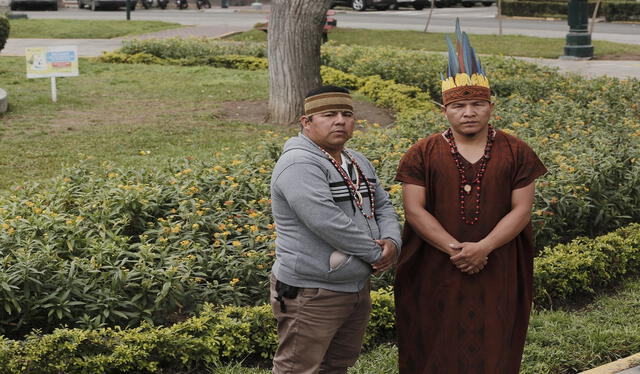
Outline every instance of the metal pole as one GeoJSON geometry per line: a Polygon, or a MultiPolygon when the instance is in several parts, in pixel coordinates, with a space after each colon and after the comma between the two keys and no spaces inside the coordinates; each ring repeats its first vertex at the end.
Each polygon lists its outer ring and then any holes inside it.
{"type": "Polygon", "coordinates": [[[435,4],[435,0],[431,0],[431,7],[428,16],[427,22],[425,26],[424,32],[426,33],[428,29],[432,15],[434,8],[435,4]]]}
{"type": "Polygon", "coordinates": [[[56,78],[55,76],[51,76],[51,96],[52,100],[54,103],[57,102],[57,91],[56,78]]]}
{"type": "Polygon", "coordinates": [[[587,0],[569,0],[568,5],[568,22],[570,29],[566,37],[566,43],[564,49],[564,55],[560,58],[569,59],[592,59],[594,48],[591,42],[591,36],[588,31],[588,5],[587,0]]]}
{"type": "Polygon", "coordinates": [[[589,30],[589,34],[591,34],[593,33],[594,25],[597,14],[601,0],[598,0],[596,3],[594,11],[592,16],[590,25],[589,30]]]}
{"type": "Polygon", "coordinates": [[[502,34],[502,24],[501,5],[501,0],[498,0],[497,7],[497,14],[499,27],[498,34],[500,37],[502,34]]]}
{"type": "Polygon", "coordinates": [[[126,20],[129,21],[130,19],[131,1],[132,0],[126,0],[126,20]]]}

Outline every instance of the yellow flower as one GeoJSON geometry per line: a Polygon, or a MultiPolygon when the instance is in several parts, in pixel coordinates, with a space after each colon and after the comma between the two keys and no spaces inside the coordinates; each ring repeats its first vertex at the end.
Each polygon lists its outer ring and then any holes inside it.
{"type": "Polygon", "coordinates": [[[399,184],[395,184],[393,185],[392,185],[389,191],[390,194],[393,195],[395,194],[402,189],[401,185],[399,184]]]}
{"type": "Polygon", "coordinates": [[[168,239],[164,237],[160,237],[162,238],[159,238],[159,242],[162,243],[166,243],[168,239]]]}
{"type": "Polygon", "coordinates": [[[232,244],[234,246],[240,246],[243,244],[239,241],[233,241],[232,244]]]}
{"type": "Polygon", "coordinates": [[[262,264],[258,264],[257,267],[259,269],[263,269],[266,267],[262,264]]]}
{"type": "Polygon", "coordinates": [[[171,232],[174,233],[179,233],[181,230],[181,226],[182,225],[178,224],[177,225],[171,228],[171,232]]]}
{"type": "Polygon", "coordinates": [[[234,286],[241,280],[237,278],[233,278],[230,282],[231,285],[234,286]]]}
{"type": "Polygon", "coordinates": [[[232,200],[228,200],[223,203],[226,207],[227,206],[232,205],[234,201],[232,200]]]}
{"type": "Polygon", "coordinates": [[[194,230],[198,230],[200,227],[200,225],[198,224],[192,224],[192,229],[194,230]]]}
{"type": "Polygon", "coordinates": [[[250,231],[253,232],[254,232],[258,231],[258,227],[256,225],[252,225],[251,227],[250,225],[250,231]]]}
{"type": "Polygon", "coordinates": [[[238,187],[239,184],[237,183],[233,183],[229,186],[232,188],[234,188],[238,187]]]}
{"type": "Polygon", "coordinates": [[[118,174],[113,172],[109,172],[111,173],[108,173],[107,177],[111,179],[118,177],[118,174]]]}
{"type": "Polygon", "coordinates": [[[181,245],[185,247],[190,245],[191,241],[189,240],[184,240],[180,242],[181,245]]]}
{"type": "Polygon", "coordinates": [[[226,225],[224,224],[220,224],[216,227],[220,230],[224,230],[226,229],[226,225]]]}
{"type": "Polygon", "coordinates": [[[232,166],[236,166],[237,165],[242,164],[242,161],[238,160],[233,160],[231,163],[232,166]]]}
{"type": "Polygon", "coordinates": [[[33,209],[34,213],[39,214],[43,211],[42,210],[41,208],[35,208],[33,209]]]}
{"type": "Polygon", "coordinates": [[[201,216],[205,213],[203,212],[205,211],[200,210],[196,211],[196,214],[200,216],[201,216]]]}
{"type": "Polygon", "coordinates": [[[65,181],[66,183],[71,182],[71,178],[65,177],[63,179],[64,183],[65,181]]]}
{"type": "Polygon", "coordinates": [[[11,227],[11,228],[8,229],[7,232],[8,235],[12,235],[15,231],[15,229],[11,227]]]}
{"type": "Polygon", "coordinates": [[[229,181],[233,181],[236,179],[232,176],[226,176],[225,178],[229,181]]]}
{"type": "Polygon", "coordinates": [[[213,244],[215,248],[216,247],[218,247],[222,244],[221,243],[219,240],[215,240],[213,244]]]}
{"type": "Polygon", "coordinates": [[[254,218],[260,215],[258,212],[254,212],[247,215],[251,218],[254,218]]]}
{"type": "Polygon", "coordinates": [[[193,278],[196,283],[200,283],[204,281],[204,279],[200,277],[195,277],[193,278]]]}
{"type": "Polygon", "coordinates": [[[2,225],[3,230],[4,228],[5,230],[10,228],[10,226],[8,224],[4,223],[2,225]]]}

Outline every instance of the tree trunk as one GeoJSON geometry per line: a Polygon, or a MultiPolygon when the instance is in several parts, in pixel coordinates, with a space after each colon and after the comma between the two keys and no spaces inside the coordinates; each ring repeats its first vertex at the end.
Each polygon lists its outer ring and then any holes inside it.
{"type": "Polygon", "coordinates": [[[331,0],[272,0],[271,5],[271,13],[269,18],[268,33],[269,89],[269,107],[268,122],[285,125],[296,123],[299,116],[303,114],[304,95],[310,90],[321,85],[320,66],[320,49],[323,29],[331,0]]]}

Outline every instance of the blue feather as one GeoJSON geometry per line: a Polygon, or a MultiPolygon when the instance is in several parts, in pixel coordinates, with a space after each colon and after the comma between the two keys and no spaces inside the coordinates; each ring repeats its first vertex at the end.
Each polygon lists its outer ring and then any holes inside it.
{"type": "Polygon", "coordinates": [[[463,49],[462,47],[464,66],[465,71],[470,77],[472,73],[471,68],[471,61],[470,57],[471,57],[470,43],[468,37],[466,33],[462,33],[463,40],[462,45],[463,49]]]}
{"type": "Polygon", "coordinates": [[[483,69],[481,61],[479,58],[480,57],[477,57],[478,67],[478,73],[482,75],[485,75],[484,69],[483,69]]]}
{"type": "Polygon", "coordinates": [[[475,53],[475,49],[472,47],[470,47],[470,55],[471,71],[472,75],[474,73],[478,73],[478,60],[475,53]]]}
{"type": "Polygon", "coordinates": [[[448,46],[448,68],[447,73],[449,77],[454,77],[457,72],[459,71],[458,62],[454,48],[451,40],[449,36],[447,34],[446,39],[448,46]]]}

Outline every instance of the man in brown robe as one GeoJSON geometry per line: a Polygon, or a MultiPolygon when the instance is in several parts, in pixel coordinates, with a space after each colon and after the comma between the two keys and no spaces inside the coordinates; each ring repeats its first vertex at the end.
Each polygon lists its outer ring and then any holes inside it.
{"type": "Polygon", "coordinates": [[[444,113],[451,125],[447,131],[424,138],[410,148],[401,160],[396,179],[403,183],[403,199],[406,218],[401,256],[396,274],[395,295],[400,374],[516,374],[519,370],[532,302],[533,242],[530,218],[535,192],[534,181],[547,170],[527,143],[488,125],[493,107],[487,80],[466,36],[456,27],[461,51],[470,51],[452,64],[451,57],[447,77],[443,82],[444,113]]]}

